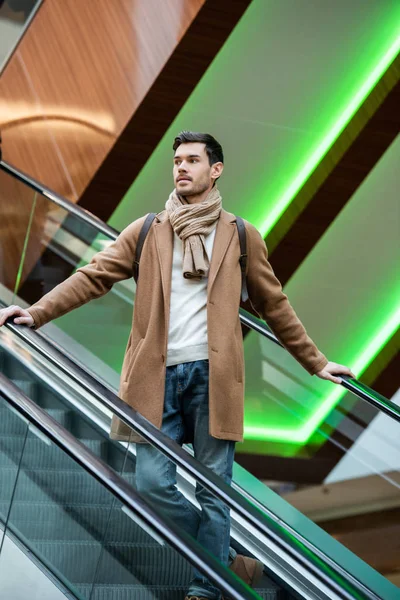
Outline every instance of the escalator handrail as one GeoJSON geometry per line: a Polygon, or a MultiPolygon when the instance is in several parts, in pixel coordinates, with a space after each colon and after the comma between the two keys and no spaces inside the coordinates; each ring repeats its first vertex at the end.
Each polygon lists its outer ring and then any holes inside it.
{"type": "MultiPolygon", "coordinates": [[[[400,423],[400,409],[396,404],[385,397],[365,384],[356,379],[344,374],[338,375],[342,380],[341,385],[360,399],[365,401],[395,420],[400,423]]],[[[270,340],[280,346],[284,347],[276,337],[267,327],[262,320],[240,308],[240,318],[242,323],[270,340]]]]}
{"type": "Polygon", "coordinates": [[[44,196],[50,201],[64,209],[67,212],[72,214],[108,237],[113,241],[118,237],[119,232],[105,223],[99,218],[83,208],[75,204],[69,200],[54,192],[39,182],[3,160],[0,160],[0,169],[6,172],[10,175],[44,196]]]}
{"type": "Polygon", "coordinates": [[[5,326],[53,365],[81,386],[112,413],[160,451],[179,467],[220,499],[243,519],[262,532],[265,537],[276,545],[294,560],[310,571],[328,587],[333,587],[335,593],[352,600],[355,596],[346,592],[345,587],[351,587],[365,599],[378,600],[377,595],[330,557],[323,552],[301,534],[266,507],[259,508],[226,483],[213,472],[198,461],[175,442],[122,400],[109,388],[94,377],[92,373],[41,332],[32,330],[25,326],[12,324],[9,319],[5,326]],[[322,562],[326,571],[335,573],[335,577],[343,582],[338,584],[322,570],[322,562]],[[293,538],[299,545],[293,545],[293,538]]]}
{"type": "MultiPolygon", "coordinates": [[[[114,241],[118,237],[119,232],[88,211],[57,194],[39,182],[3,160],[0,160],[0,169],[42,194],[49,200],[96,229],[114,241]]],[[[389,416],[400,422],[400,411],[396,405],[368,386],[355,379],[345,375],[340,375],[342,381],[341,385],[356,396],[372,405],[389,416]]],[[[282,344],[264,322],[240,307],[239,314],[240,320],[242,324],[262,335],[278,345],[284,348],[282,344]]]]}
{"type": "Polygon", "coordinates": [[[162,537],[191,563],[201,570],[225,593],[236,600],[254,600],[259,599],[259,595],[237,578],[227,568],[223,566],[194,539],[170,520],[163,517],[141,497],[139,493],[116,472],[62,426],[53,418],[28,397],[9,379],[0,372],[0,394],[26,419],[105,487],[120,501],[162,537]]]}

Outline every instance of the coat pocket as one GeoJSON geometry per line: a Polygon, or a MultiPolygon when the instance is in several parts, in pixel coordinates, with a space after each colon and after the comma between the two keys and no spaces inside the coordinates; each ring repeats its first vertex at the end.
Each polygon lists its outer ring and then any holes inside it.
{"type": "Polygon", "coordinates": [[[141,338],[135,348],[131,350],[130,357],[124,381],[127,382],[129,381],[134,365],[136,359],[141,346],[145,338],[141,338]]]}

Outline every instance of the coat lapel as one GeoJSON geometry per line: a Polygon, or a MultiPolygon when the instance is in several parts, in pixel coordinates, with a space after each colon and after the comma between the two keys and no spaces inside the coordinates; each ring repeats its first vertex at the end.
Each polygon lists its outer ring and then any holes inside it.
{"type": "Polygon", "coordinates": [[[210,294],[211,289],[219,270],[235,230],[235,221],[236,219],[234,215],[222,209],[217,225],[209,273],[208,286],[208,294],[210,294]]]}
{"type": "Polygon", "coordinates": [[[154,227],[157,251],[160,267],[164,300],[165,314],[168,318],[169,313],[171,286],[172,263],[173,255],[173,245],[174,241],[173,230],[169,220],[164,211],[157,216],[158,221],[154,227]]]}

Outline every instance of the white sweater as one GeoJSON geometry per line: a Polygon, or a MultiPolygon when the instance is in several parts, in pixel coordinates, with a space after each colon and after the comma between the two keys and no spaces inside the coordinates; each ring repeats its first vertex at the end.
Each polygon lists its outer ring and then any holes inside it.
{"type": "MultiPolygon", "coordinates": [[[[174,244],[172,270],[168,343],[166,366],[170,366],[185,362],[208,359],[207,312],[207,292],[208,276],[200,280],[184,278],[182,272],[183,259],[182,242],[174,232],[174,244]]],[[[210,263],[216,229],[215,227],[205,239],[206,249],[210,263]]]]}

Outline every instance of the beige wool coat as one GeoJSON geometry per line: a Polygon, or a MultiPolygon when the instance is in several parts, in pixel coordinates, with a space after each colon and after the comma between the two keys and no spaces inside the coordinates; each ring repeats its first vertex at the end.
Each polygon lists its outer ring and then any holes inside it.
{"type": "MultiPolygon", "coordinates": [[[[239,315],[241,300],[241,271],[239,263],[240,249],[235,216],[222,209],[217,225],[208,281],[207,319],[209,356],[209,430],[212,437],[243,442],[244,400],[244,368],[243,341],[239,315]]],[[[134,306],[132,326],[126,349],[121,376],[120,397],[160,429],[163,410],[170,304],[173,245],[174,235],[165,209],[155,219],[144,244],[140,262],[140,271],[134,306]]],[[[266,321],[280,341],[301,365],[312,375],[322,369],[328,361],[311,340],[288,300],[268,260],[265,242],[256,228],[245,220],[248,258],[247,283],[250,300],[246,307],[266,321]]],[[[132,267],[139,233],[146,216],[132,222],[107,249],[96,254],[90,262],[43,297],[29,309],[36,328],[108,292],[114,283],[132,277],[132,267]]],[[[110,437],[122,440],[141,441],[127,426],[114,417],[110,437]]]]}

